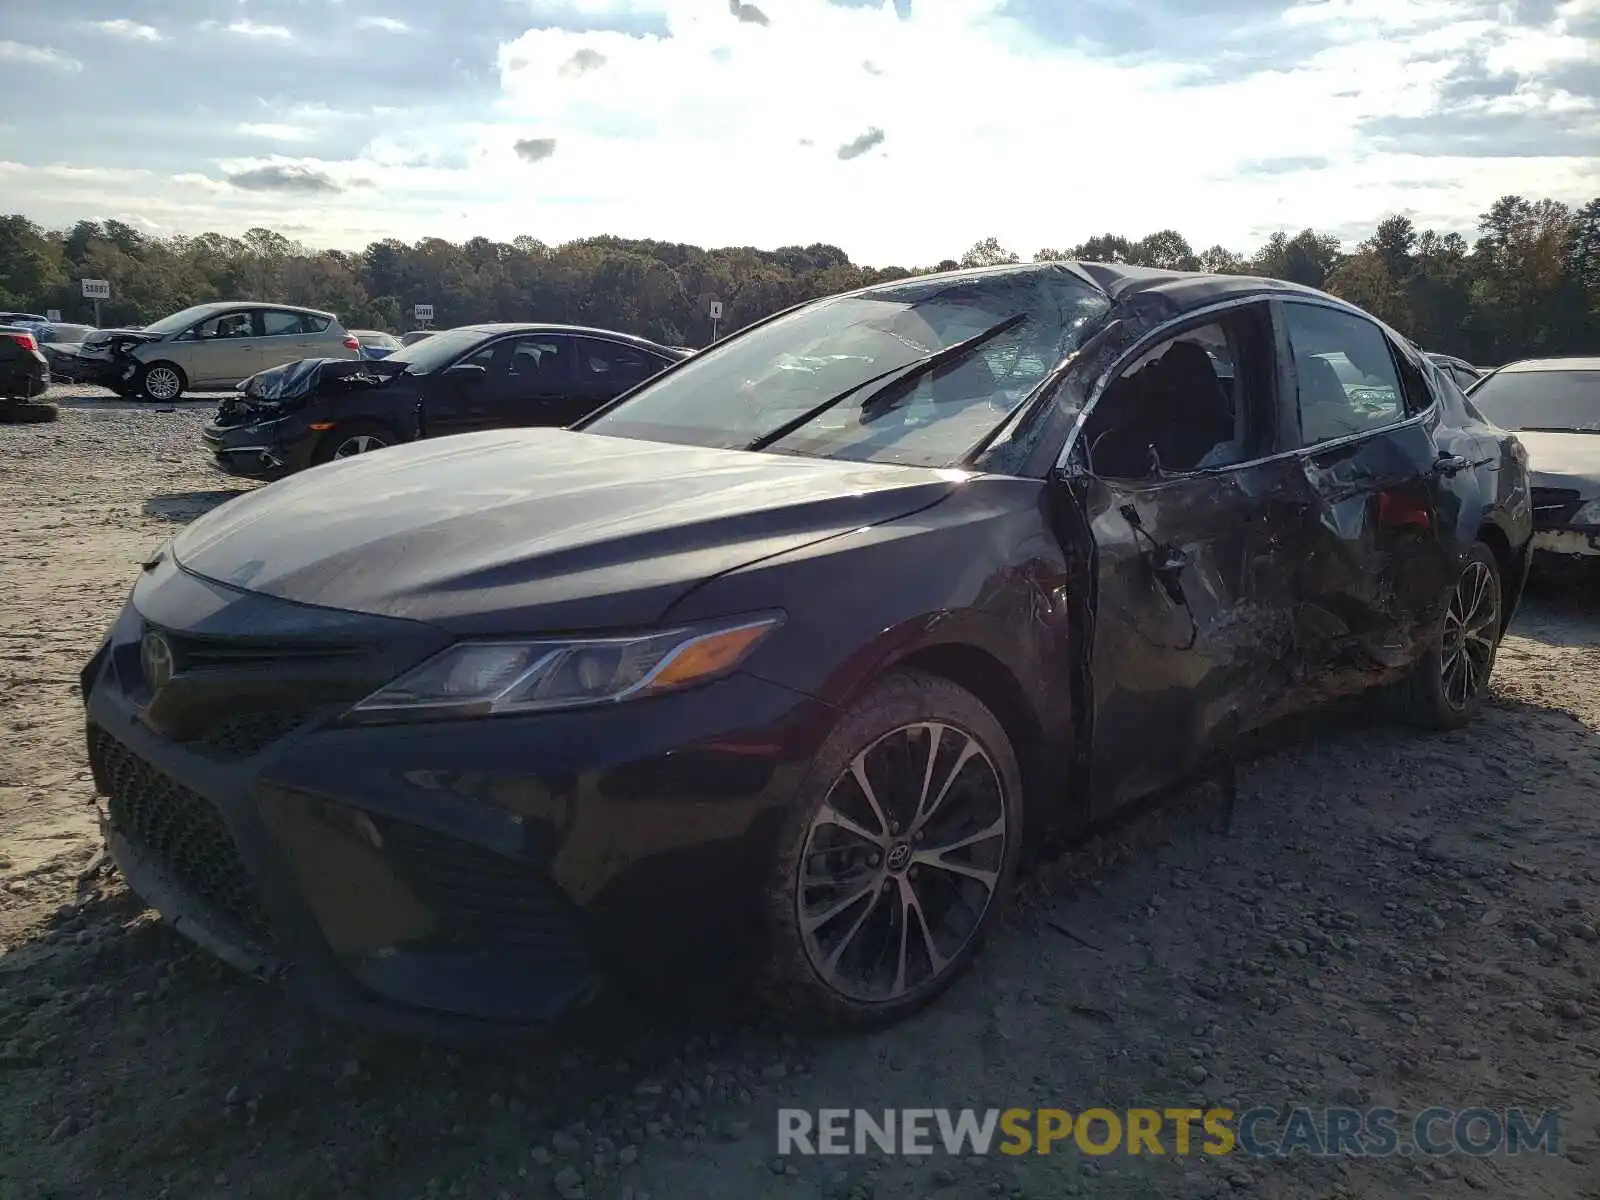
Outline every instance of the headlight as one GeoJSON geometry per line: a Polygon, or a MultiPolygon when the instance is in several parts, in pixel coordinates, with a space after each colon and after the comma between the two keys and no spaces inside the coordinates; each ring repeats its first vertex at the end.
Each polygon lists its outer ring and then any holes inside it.
{"type": "Polygon", "coordinates": [[[479,642],[464,642],[450,647],[356,704],[351,715],[472,716],[531,712],[609,703],[675,690],[728,673],[744,660],[757,643],[781,623],[781,614],[771,613],[713,627],[698,626],[628,637],[479,642]]]}
{"type": "Polygon", "coordinates": [[[1600,525],[1600,497],[1585,503],[1571,518],[1570,524],[1579,525],[1600,525]]]}

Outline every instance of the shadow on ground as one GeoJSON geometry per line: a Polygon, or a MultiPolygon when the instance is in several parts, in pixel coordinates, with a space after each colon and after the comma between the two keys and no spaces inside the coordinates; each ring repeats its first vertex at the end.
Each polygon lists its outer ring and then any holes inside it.
{"type": "Polygon", "coordinates": [[[194,520],[226,502],[246,493],[247,489],[219,489],[215,490],[160,494],[151,497],[142,504],[142,515],[163,520],[185,522],[194,520]]]}

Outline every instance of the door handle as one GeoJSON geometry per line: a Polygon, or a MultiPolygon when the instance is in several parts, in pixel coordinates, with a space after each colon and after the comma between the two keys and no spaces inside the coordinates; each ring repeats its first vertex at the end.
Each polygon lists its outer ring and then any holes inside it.
{"type": "Polygon", "coordinates": [[[1432,465],[1432,469],[1435,474],[1447,476],[1452,476],[1471,467],[1471,462],[1466,457],[1442,452],[1432,465]]]}

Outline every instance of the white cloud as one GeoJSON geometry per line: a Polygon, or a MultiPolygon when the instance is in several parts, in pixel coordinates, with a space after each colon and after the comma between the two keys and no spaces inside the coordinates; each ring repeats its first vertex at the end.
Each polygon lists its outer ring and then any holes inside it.
{"type": "Polygon", "coordinates": [[[0,40],[0,60],[71,71],[81,71],[82,63],[52,48],[30,45],[8,40],[0,40]]]}
{"type": "Polygon", "coordinates": [[[271,123],[247,123],[237,125],[238,132],[248,137],[280,141],[304,141],[311,137],[311,131],[303,127],[285,124],[271,123]]]}
{"type": "Polygon", "coordinates": [[[93,28],[108,35],[134,41],[145,41],[154,42],[162,40],[162,35],[155,27],[125,18],[119,18],[88,23],[93,28]]]}
{"type": "Polygon", "coordinates": [[[358,28],[394,33],[403,33],[410,32],[411,27],[404,21],[386,16],[364,16],[359,18],[356,23],[358,28]]]}
{"type": "MultiPolygon", "coordinates": [[[[1484,21],[1468,0],[1305,0],[1260,34],[1258,71],[1226,70],[1227,55],[1137,63],[1053,43],[1001,15],[1002,0],[917,0],[902,19],[891,0],[851,8],[818,0],[750,0],[768,22],[736,18],[723,0],[524,0],[533,27],[499,46],[496,102],[465,105],[431,95],[407,110],[352,114],[304,103],[315,91],[287,91],[237,129],[239,159],[188,162],[141,185],[141,210],[167,227],[236,229],[291,221],[315,204],[313,243],[347,245],[370,236],[509,236],[530,231],[549,241],[609,232],[719,245],[836,242],[861,262],[926,266],[990,234],[1024,255],[1109,230],[1133,236],[1173,226],[1199,248],[1214,242],[1249,251],[1273,228],[1347,230],[1399,210],[1440,229],[1470,230],[1478,214],[1506,192],[1582,201],[1600,191],[1600,166],[1594,156],[1533,157],[1513,140],[1446,158],[1421,135],[1382,141],[1374,123],[1434,119],[1465,62],[1521,81],[1473,101],[1489,117],[1581,129],[1598,118],[1595,97],[1537,84],[1540,73],[1586,61],[1576,22],[1600,0],[1568,0],[1542,30],[1484,21]],[[253,159],[263,140],[294,144],[295,159],[253,159]],[[608,30],[575,32],[586,20],[608,30]]],[[[14,177],[7,189],[46,219],[69,221],[91,200],[84,181],[35,173],[14,177]]],[[[290,38],[289,29],[238,20],[228,29],[257,39],[290,38]]],[[[366,17],[356,23],[384,30],[397,18],[366,17]]]]}
{"type": "Polygon", "coordinates": [[[279,25],[257,23],[247,19],[239,19],[226,26],[227,32],[249,37],[286,40],[293,39],[293,32],[286,27],[279,25]]]}

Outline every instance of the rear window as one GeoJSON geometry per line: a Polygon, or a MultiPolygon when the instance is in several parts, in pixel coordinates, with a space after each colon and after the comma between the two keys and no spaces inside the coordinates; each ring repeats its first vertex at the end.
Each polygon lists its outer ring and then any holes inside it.
{"type": "Polygon", "coordinates": [[[1471,402],[1490,421],[1502,428],[1513,431],[1600,431],[1600,370],[1563,370],[1498,372],[1486,378],[1471,393],[1471,402]]]}

